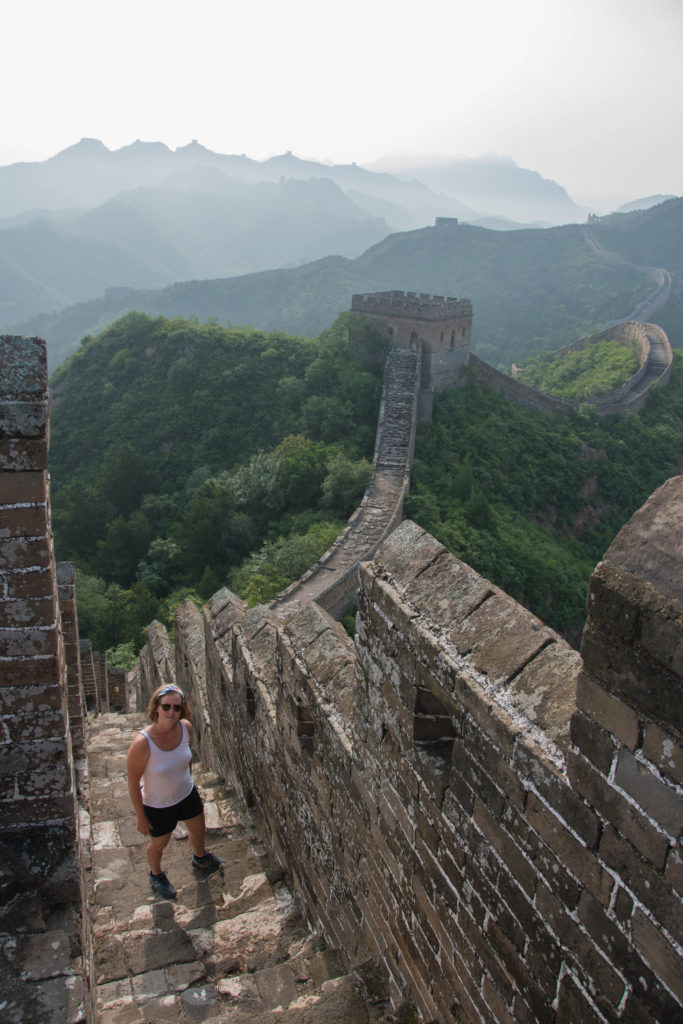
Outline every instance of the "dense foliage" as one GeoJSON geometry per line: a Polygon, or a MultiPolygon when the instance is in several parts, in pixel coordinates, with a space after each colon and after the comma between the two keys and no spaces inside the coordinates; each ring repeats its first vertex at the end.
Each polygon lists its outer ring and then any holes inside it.
{"type": "Polygon", "coordinates": [[[53,378],[51,460],[54,528],[58,558],[76,562],[81,632],[100,649],[144,641],[143,628],[155,617],[167,622],[174,606],[188,593],[204,600],[226,582],[253,600],[266,600],[298,575],[326,549],[362,496],[369,479],[386,344],[373,327],[347,314],[317,340],[130,314],[94,340],[90,338],[53,378]]]}
{"type": "Polygon", "coordinates": [[[563,356],[550,353],[540,355],[520,368],[518,379],[528,386],[566,400],[581,400],[611,393],[627,381],[638,370],[637,345],[636,340],[631,347],[622,345],[619,341],[603,341],[589,344],[585,349],[570,352],[563,356]]]}
{"type": "Polygon", "coordinates": [[[683,367],[678,354],[669,386],[655,390],[640,414],[601,419],[586,405],[569,419],[531,412],[478,385],[437,394],[433,422],[419,431],[407,514],[431,532],[454,553],[534,611],[544,621],[577,644],[585,617],[585,596],[589,575],[621,526],[664,480],[680,471],[683,457],[683,367]]]}

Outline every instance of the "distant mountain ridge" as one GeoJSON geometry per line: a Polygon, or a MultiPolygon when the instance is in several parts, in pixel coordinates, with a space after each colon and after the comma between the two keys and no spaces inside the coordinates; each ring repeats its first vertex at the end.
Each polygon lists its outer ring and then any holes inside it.
{"type": "Polygon", "coordinates": [[[136,310],[151,315],[182,316],[314,336],[331,324],[339,313],[349,309],[352,293],[396,288],[471,298],[474,304],[473,351],[495,366],[565,345],[612,321],[627,316],[658,287],[650,267],[667,267],[676,283],[668,304],[655,319],[668,331],[673,345],[683,344],[683,326],[678,313],[683,247],[683,200],[673,200],[652,210],[603,218],[591,223],[590,234],[583,225],[568,225],[549,229],[502,232],[461,224],[396,233],[383,239],[355,258],[327,257],[299,267],[215,280],[184,281],[161,290],[108,289],[101,297],[14,326],[14,332],[46,337],[51,372],[74,350],[83,336],[97,334],[121,315],[136,310]]]}

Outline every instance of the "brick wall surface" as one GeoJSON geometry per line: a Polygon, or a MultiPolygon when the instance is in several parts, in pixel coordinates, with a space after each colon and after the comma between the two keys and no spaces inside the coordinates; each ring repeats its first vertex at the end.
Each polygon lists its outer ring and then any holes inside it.
{"type": "MultiPolygon", "coordinates": [[[[314,603],[292,610],[248,609],[227,590],[217,593],[203,612],[203,643],[198,611],[180,611],[176,625],[176,673],[202,715],[202,759],[236,778],[310,915],[354,963],[371,956],[383,963],[396,1004],[409,995],[424,1021],[672,1021],[683,1019],[680,826],[683,820],[680,702],[683,625],[681,591],[683,478],[676,478],[657,492],[618,537],[592,577],[588,621],[581,654],[412,523],[404,523],[362,568],[356,641],[314,603]]],[[[165,659],[158,636],[146,659],[156,664],[165,659]]]]}
{"type": "Polygon", "coordinates": [[[6,901],[28,889],[37,888],[47,900],[59,894],[64,898],[77,896],[78,874],[74,857],[75,829],[75,803],[71,747],[68,726],[65,646],[60,629],[56,573],[49,513],[47,379],[45,343],[39,339],[4,337],[0,341],[3,377],[0,388],[0,773],[2,780],[0,787],[0,853],[4,867],[0,887],[6,901]]]}

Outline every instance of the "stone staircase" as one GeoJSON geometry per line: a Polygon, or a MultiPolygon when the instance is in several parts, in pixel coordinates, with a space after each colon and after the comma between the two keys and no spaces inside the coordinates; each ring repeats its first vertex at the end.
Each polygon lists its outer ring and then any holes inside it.
{"type": "Polygon", "coordinates": [[[387,1016],[386,994],[369,967],[348,975],[337,952],[328,949],[303,921],[281,872],[271,863],[242,804],[217,776],[195,765],[192,771],[205,803],[208,831],[207,846],[227,861],[219,871],[208,876],[192,869],[186,831],[180,825],[164,854],[164,867],[177,890],[177,900],[165,901],[151,891],[143,838],[136,830],[125,778],[126,751],[137,729],[144,725],[144,716],[106,714],[89,723],[87,733],[89,786],[89,819],[86,813],[82,831],[90,834],[89,904],[95,954],[98,1024],[132,1024],[136,1022],[211,1022],[217,1024],[378,1024],[399,1018],[387,1016]]]}
{"type": "Polygon", "coordinates": [[[397,468],[404,472],[409,468],[412,433],[412,409],[415,391],[415,381],[417,370],[417,353],[411,350],[395,348],[390,351],[386,364],[384,386],[384,407],[377,439],[374,459],[375,469],[390,468],[397,468]]]}

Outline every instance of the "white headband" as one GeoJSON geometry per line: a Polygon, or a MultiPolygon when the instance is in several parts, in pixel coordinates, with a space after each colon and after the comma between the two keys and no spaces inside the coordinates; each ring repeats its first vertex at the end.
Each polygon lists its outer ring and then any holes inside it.
{"type": "Polygon", "coordinates": [[[172,684],[168,684],[160,690],[157,696],[157,699],[161,698],[164,695],[170,693],[177,693],[181,698],[184,703],[185,697],[182,691],[176,686],[172,684]]]}

